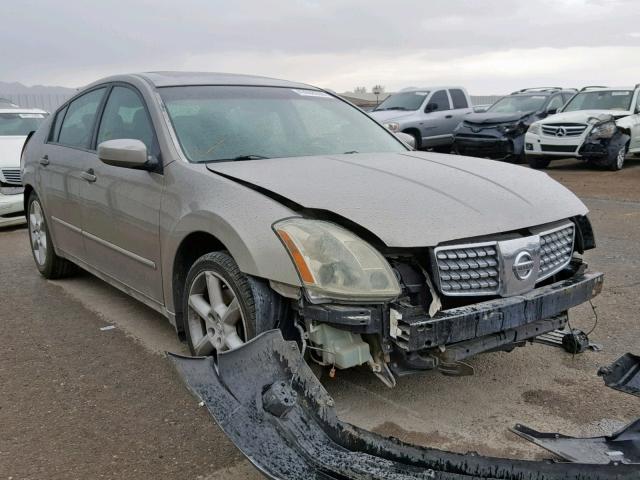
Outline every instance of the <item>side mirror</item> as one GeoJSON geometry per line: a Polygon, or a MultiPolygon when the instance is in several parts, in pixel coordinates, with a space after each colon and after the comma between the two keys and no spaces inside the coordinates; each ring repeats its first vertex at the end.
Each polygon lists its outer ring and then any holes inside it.
{"type": "Polygon", "coordinates": [[[546,112],[548,115],[552,115],[557,113],[558,109],[554,107],[555,108],[550,108],[546,110],[546,112]]]}
{"type": "Polygon", "coordinates": [[[115,139],[102,142],[98,146],[98,157],[104,163],[109,165],[127,168],[138,168],[144,166],[148,160],[147,149],[144,143],[136,139],[115,139]]]}
{"type": "Polygon", "coordinates": [[[438,108],[438,104],[436,103],[431,102],[426,104],[425,113],[429,113],[437,110],[438,108]]]}
{"type": "Polygon", "coordinates": [[[408,145],[413,149],[415,150],[416,146],[415,136],[402,132],[398,132],[394,134],[399,140],[408,145]]]}

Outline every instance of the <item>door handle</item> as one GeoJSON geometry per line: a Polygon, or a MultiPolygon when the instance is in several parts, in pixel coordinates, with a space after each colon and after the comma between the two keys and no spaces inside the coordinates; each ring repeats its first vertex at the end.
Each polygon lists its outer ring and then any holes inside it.
{"type": "Polygon", "coordinates": [[[88,182],[92,183],[96,181],[97,179],[93,169],[89,169],[89,170],[81,172],[80,176],[85,180],[88,182]]]}
{"type": "Polygon", "coordinates": [[[50,162],[48,157],[49,156],[45,154],[39,161],[40,164],[44,166],[46,166],[50,164],[50,162]]]}
{"type": "Polygon", "coordinates": [[[453,118],[453,115],[447,115],[444,117],[448,119],[453,118]]]}

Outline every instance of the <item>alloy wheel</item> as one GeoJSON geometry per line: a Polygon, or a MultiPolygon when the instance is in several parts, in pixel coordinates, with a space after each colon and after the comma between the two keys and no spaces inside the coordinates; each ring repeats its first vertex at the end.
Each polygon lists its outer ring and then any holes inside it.
{"type": "Polygon", "coordinates": [[[626,146],[623,146],[618,152],[616,159],[616,166],[618,170],[622,169],[625,161],[626,153],[626,146]]]}
{"type": "Polygon", "coordinates": [[[32,250],[36,261],[41,267],[46,263],[48,242],[47,241],[47,234],[45,226],[45,221],[42,209],[37,199],[31,202],[29,210],[29,227],[32,250]]]}
{"type": "Polygon", "coordinates": [[[244,316],[237,296],[233,290],[220,275],[212,271],[204,271],[195,278],[190,288],[188,300],[188,328],[195,355],[205,356],[239,347],[245,342],[247,329],[244,316]]]}

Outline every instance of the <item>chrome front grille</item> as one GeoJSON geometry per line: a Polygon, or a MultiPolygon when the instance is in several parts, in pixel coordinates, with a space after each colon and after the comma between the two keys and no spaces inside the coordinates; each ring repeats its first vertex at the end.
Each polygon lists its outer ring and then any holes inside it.
{"type": "Polygon", "coordinates": [[[575,232],[574,224],[568,224],[551,231],[543,232],[540,236],[540,271],[538,281],[550,276],[562,269],[570,262],[573,251],[575,232]]]}
{"type": "Polygon", "coordinates": [[[569,137],[575,137],[579,136],[586,130],[587,126],[586,124],[547,124],[542,126],[542,133],[547,136],[558,137],[558,138],[569,137]]]}
{"type": "Polygon", "coordinates": [[[468,295],[479,294],[493,294],[497,293],[499,286],[498,254],[495,242],[491,243],[463,246],[439,247],[435,253],[439,274],[440,286],[444,294],[464,294],[468,295]]]}
{"type": "Polygon", "coordinates": [[[22,184],[21,177],[20,168],[3,168],[2,171],[2,175],[6,183],[20,185],[22,184]]]}
{"type": "Polygon", "coordinates": [[[575,234],[574,223],[566,222],[550,228],[535,228],[531,230],[532,235],[523,237],[510,237],[490,242],[441,246],[434,249],[434,266],[436,270],[436,280],[442,295],[449,296],[497,295],[506,296],[519,294],[534,288],[535,284],[555,274],[565,268],[572,258],[575,234]]]}

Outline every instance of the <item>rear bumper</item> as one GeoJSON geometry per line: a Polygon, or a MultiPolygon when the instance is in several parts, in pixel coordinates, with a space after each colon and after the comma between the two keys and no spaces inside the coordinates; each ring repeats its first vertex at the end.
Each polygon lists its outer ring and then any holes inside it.
{"type": "Polygon", "coordinates": [[[24,211],[23,194],[7,195],[0,194],[0,227],[22,224],[26,221],[24,216],[19,214],[24,211]]]}
{"type": "MultiPolygon", "coordinates": [[[[401,312],[402,318],[397,325],[404,334],[396,342],[401,349],[407,352],[415,352],[445,345],[449,346],[476,339],[482,341],[497,333],[512,339],[511,343],[521,341],[554,329],[562,324],[561,314],[567,310],[585,302],[599,294],[603,285],[604,274],[595,272],[578,274],[568,279],[544,286],[522,295],[488,301],[472,305],[442,311],[432,318],[425,315],[413,315],[409,312],[401,312]],[[532,324],[535,328],[521,328],[532,324]]],[[[484,349],[474,345],[471,354],[476,354],[501,346],[493,341],[487,341],[484,349]]]]}

